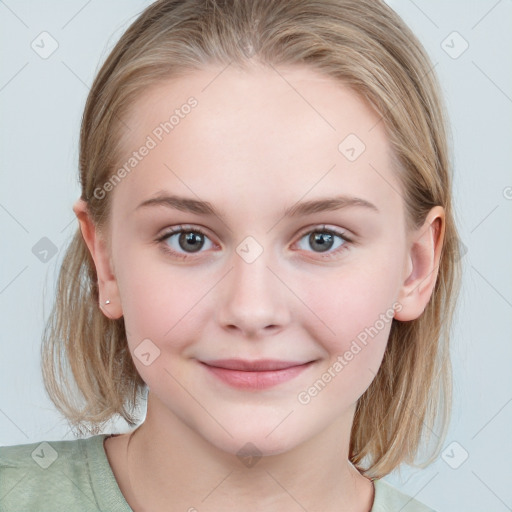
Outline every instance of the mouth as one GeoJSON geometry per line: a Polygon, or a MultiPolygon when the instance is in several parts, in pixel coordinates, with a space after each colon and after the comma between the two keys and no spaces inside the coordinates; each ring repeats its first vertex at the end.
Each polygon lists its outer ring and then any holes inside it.
{"type": "Polygon", "coordinates": [[[268,371],[281,370],[306,364],[309,362],[299,362],[265,359],[250,361],[251,360],[233,359],[222,359],[224,360],[202,361],[209,366],[231,370],[248,371],[268,371]]]}
{"type": "Polygon", "coordinates": [[[253,361],[237,359],[224,359],[226,360],[203,361],[199,361],[202,366],[213,376],[230,386],[245,389],[262,390],[285,382],[294,378],[313,365],[317,361],[300,362],[302,361],[260,360],[253,361]]]}

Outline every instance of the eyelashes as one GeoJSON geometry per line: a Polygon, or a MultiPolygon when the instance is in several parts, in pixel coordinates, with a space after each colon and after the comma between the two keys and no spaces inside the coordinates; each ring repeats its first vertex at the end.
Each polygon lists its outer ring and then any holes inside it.
{"type": "MultiPolygon", "coordinates": [[[[156,241],[160,243],[164,251],[174,257],[183,260],[189,259],[191,260],[199,258],[201,254],[216,246],[210,239],[207,233],[200,228],[195,226],[186,226],[180,225],[168,230],[162,235],[158,237],[156,241]],[[191,252],[187,251],[191,248],[191,252]]],[[[302,231],[294,245],[300,245],[300,250],[315,255],[321,259],[331,259],[336,257],[353,243],[353,240],[347,236],[345,232],[322,225],[302,231]],[[307,248],[318,248],[320,251],[310,250],[307,248]]]]}
{"type": "MultiPolygon", "coordinates": [[[[203,248],[204,240],[209,240],[209,238],[207,234],[199,228],[193,227],[179,226],[170,230],[157,239],[157,241],[163,243],[164,250],[182,259],[195,258],[188,253],[181,253],[176,248],[172,248],[166,242],[168,239],[177,238],[177,243],[181,249],[181,245],[192,245],[193,252],[190,254],[194,254],[198,252],[203,248]],[[175,235],[181,235],[178,237],[175,235]]],[[[214,244],[210,241],[210,245],[214,244]]]]}
{"type": "MultiPolygon", "coordinates": [[[[320,251],[311,251],[315,254],[324,255],[330,257],[337,255],[338,253],[347,248],[346,246],[352,242],[346,235],[345,233],[332,229],[328,229],[324,226],[301,233],[298,244],[304,240],[306,240],[304,245],[311,247],[316,247],[320,249],[320,251]],[[336,246],[336,238],[340,242],[336,246]]],[[[302,246],[301,249],[307,251],[306,247],[302,246]]]]}

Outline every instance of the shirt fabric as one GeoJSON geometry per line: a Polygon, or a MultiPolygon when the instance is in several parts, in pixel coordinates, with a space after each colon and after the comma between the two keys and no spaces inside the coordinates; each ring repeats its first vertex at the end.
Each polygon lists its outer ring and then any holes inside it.
{"type": "MultiPolygon", "coordinates": [[[[100,434],[84,439],[43,442],[0,447],[0,512],[133,512],[123,496],[108,460],[103,442],[110,434],[100,434]]],[[[382,479],[374,480],[375,497],[371,512],[434,512],[434,511],[390,485],[382,479]]]]}

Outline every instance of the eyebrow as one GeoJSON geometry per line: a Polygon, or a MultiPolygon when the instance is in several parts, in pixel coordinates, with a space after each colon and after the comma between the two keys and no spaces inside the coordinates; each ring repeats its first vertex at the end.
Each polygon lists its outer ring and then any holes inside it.
{"type": "MultiPolygon", "coordinates": [[[[364,199],[358,197],[343,195],[334,197],[314,200],[298,203],[286,209],[283,216],[286,217],[294,217],[327,211],[332,211],[350,207],[362,207],[375,212],[380,213],[377,207],[372,203],[364,199]]],[[[139,204],[135,210],[144,209],[150,207],[161,206],[186,212],[202,215],[211,215],[221,217],[220,213],[209,202],[173,195],[167,195],[164,193],[160,193],[153,197],[148,199],[139,204]]]]}

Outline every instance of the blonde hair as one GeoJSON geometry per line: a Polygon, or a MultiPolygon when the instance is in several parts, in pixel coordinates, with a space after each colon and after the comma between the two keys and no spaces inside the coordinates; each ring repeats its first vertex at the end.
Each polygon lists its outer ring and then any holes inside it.
{"type": "MultiPolygon", "coordinates": [[[[93,192],[111,177],[120,161],[124,129],[122,120],[146,88],[172,77],[213,64],[247,66],[251,57],[271,66],[306,66],[350,87],[371,104],[380,115],[393,150],[405,202],[409,227],[419,227],[432,207],[442,205],[446,213],[445,238],[433,295],[421,317],[408,322],[393,321],[383,363],[370,386],[358,401],[350,441],[350,460],[365,476],[382,478],[403,462],[414,464],[423,436],[428,442],[432,430],[439,427],[429,464],[438,454],[448,426],[451,406],[451,372],[449,348],[452,321],[460,279],[460,254],[451,196],[451,166],[448,153],[444,106],[434,69],[422,45],[397,14],[381,0],[160,0],[146,8],[120,39],[101,68],[93,84],[85,106],[80,135],[80,168],[81,198],[86,201],[94,223],[100,231],[108,226],[111,195],[100,199],[93,192]]],[[[123,318],[111,321],[99,308],[98,282],[94,263],[78,227],[67,250],[60,271],[55,302],[43,335],[42,370],[47,393],[74,428],[96,429],[118,414],[133,427],[138,421],[131,415],[146,386],[134,366],[127,344],[123,318]]]]}

